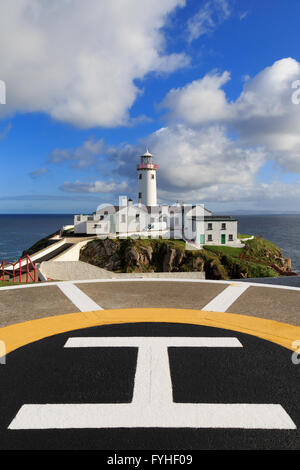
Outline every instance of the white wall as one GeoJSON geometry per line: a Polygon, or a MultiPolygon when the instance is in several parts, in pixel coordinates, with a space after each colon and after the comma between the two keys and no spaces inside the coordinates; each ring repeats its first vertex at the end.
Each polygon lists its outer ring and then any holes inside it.
{"type": "Polygon", "coordinates": [[[146,169],[148,170],[138,170],[138,193],[142,193],[142,204],[148,206],[157,206],[157,200],[156,177],[156,170],[152,170],[146,169]],[[141,179],[139,178],[141,174],[141,179]]]}
{"type": "Polygon", "coordinates": [[[90,239],[79,242],[75,244],[60,255],[59,255],[53,260],[51,261],[77,261],[79,260],[80,252],[81,248],[82,248],[88,243],[92,240],[90,239]]]}
{"type": "Polygon", "coordinates": [[[237,242],[237,221],[231,221],[227,220],[221,221],[213,221],[205,222],[205,244],[212,245],[221,244],[221,235],[224,234],[226,235],[226,244],[235,243],[237,242]],[[226,229],[222,231],[222,223],[226,223],[226,229]],[[210,222],[212,225],[212,230],[208,230],[208,225],[210,222]],[[229,242],[229,235],[233,235],[233,240],[229,242]],[[208,237],[210,234],[212,237],[212,241],[208,241],[208,237]]]}

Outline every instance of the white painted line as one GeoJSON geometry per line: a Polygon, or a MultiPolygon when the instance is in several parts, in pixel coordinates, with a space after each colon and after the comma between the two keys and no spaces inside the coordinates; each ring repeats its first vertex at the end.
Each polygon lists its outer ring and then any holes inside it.
{"type": "Polygon", "coordinates": [[[172,390],[172,385],[169,364],[168,347],[231,347],[243,347],[237,338],[233,337],[73,337],[68,339],[64,346],[68,348],[107,347],[138,347],[138,358],[134,383],[133,404],[142,406],[149,406],[149,402],[154,409],[166,407],[173,403],[172,390]]]}
{"type": "Polygon", "coordinates": [[[214,347],[243,347],[239,340],[235,337],[137,337],[131,336],[133,337],[72,337],[67,340],[64,346],[66,348],[111,347],[139,347],[139,348],[152,346],[155,350],[161,347],[214,347]]]}
{"type": "Polygon", "coordinates": [[[280,404],[244,404],[174,403],[168,353],[168,347],[243,347],[237,338],[225,337],[214,338],[210,337],[105,337],[72,337],[66,342],[65,347],[120,347],[133,346],[139,348],[134,384],[133,399],[131,404],[31,404],[23,405],[9,426],[10,430],[23,429],[125,428],[158,428],[236,428],[259,429],[296,429],[295,425],[280,404]]]}
{"type": "Polygon", "coordinates": [[[153,409],[162,408],[162,413],[164,406],[168,407],[173,402],[172,391],[172,385],[169,364],[168,347],[207,347],[211,348],[222,347],[243,347],[239,340],[234,337],[73,337],[68,339],[64,346],[67,348],[112,347],[138,347],[138,358],[134,382],[133,405],[147,406],[151,405],[153,409]]]}
{"type": "Polygon", "coordinates": [[[64,294],[79,310],[83,312],[99,310],[103,310],[103,309],[75,285],[71,282],[67,281],[67,282],[58,283],[57,285],[64,294]]]}
{"type": "Polygon", "coordinates": [[[174,403],[168,406],[154,408],[150,406],[144,406],[125,404],[69,404],[23,405],[9,427],[10,430],[31,429],[120,428],[136,428],[140,427],[155,428],[228,428],[259,429],[297,429],[294,423],[281,405],[277,404],[221,404],[217,403],[185,404],[174,403]]]}
{"type": "MultiPolygon", "coordinates": [[[[62,281],[40,282],[40,283],[21,285],[0,287],[0,291],[29,288],[34,288],[52,286],[58,286],[65,282],[71,282],[75,284],[96,283],[106,283],[139,282],[177,282],[209,284],[218,284],[231,285],[233,281],[214,280],[192,279],[184,278],[180,279],[168,278],[148,278],[120,279],[108,278],[106,279],[90,279],[84,280],[62,281]]],[[[249,282],[243,282],[242,285],[255,287],[259,287],[275,289],[279,289],[295,291],[300,291],[300,287],[296,287],[281,285],[276,285],[259,283],[249,282]]]]}
{"type": "Polygon", "coordinates": [[[248,285],[240,283],[241,284],[233,283],[218,295],[210,302],[206,306],[201,309],[207,311],[226,312],[231,305],[248,289],[248,285]]]}

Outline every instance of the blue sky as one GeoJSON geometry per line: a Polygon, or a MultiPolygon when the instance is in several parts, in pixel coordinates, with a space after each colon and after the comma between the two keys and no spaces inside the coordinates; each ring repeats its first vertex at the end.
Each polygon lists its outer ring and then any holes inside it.
{"type": "Polygon", "coordinates": [[[6,104],[0,104],[0,141],[1,173],[0,213],[73,213],[94,211],[102,202],[118,202],[118,195],[125,194],[136,199],[137,182],[135,169],[139,154],[149,147],[158,164],[158,195],[161,202],[185,201],[203,203],[216,212],[228,212],[240,210],[297,211],[300,205],[300,107],[297,81],[300,77],[299,30],[300,4],[298,0],[289,0],[288,7],[280,0],[151,0],[112,0],[108,2],[95,0],[55,0],[51,2],[23,0],[0,0],[0,78],[6,85],[6,104]]]}

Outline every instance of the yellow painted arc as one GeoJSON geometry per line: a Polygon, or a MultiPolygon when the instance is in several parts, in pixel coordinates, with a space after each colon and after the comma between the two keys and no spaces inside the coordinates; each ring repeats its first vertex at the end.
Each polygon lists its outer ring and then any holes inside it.
{"type": "Polygon", "coordinates": [[[4,341],[6,346],[6,354],[33,342],[58,334],[80,329],[96,326],[126,323],[153,322],[194,324],[219,328],[249,334],[273,342],[293,351],[292,343],[300,338],[300,327],[270,320],[236,314],[185,309],[150,308],[138,308],[134,309],[122,309],[75,313],[49,317],[12,325],[0,329],[0,340],[4,341]]]}

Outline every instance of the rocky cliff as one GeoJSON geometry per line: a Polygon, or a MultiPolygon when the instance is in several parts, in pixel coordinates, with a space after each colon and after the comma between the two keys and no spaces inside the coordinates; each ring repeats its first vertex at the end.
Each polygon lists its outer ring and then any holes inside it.
{"type": "Polygon", "coordinates": [[[273,277],[284,274],[291,274],[291,261],[283,257],[280,248],[261,238],[256,238],[247,242],[245,248],[215,247],[206,247],[202,250],[187,251],[184,242],[176,240],[163,240],[159,239],[147,240],[140,239],[136,240],[130,239],[120,240],[116,239],[94,240],[88,243],[81,251],[80,260],[114,272],[162,272],[205,271],[207,279],[232,279],[269,276],[273,277]]]}

